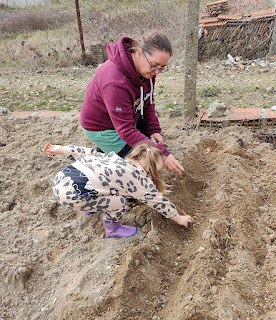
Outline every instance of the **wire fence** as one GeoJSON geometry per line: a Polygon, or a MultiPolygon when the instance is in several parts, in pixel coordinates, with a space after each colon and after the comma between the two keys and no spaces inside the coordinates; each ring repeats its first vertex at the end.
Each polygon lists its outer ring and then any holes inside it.
{"type": "MultiPolygon", "coordinates": [[[[42,68],[47,66],[60,67],[75,65],[83,62],[82,52],[80,44],[80,36],[76,10],[76,1],[40,0],[0,0],[1,7],[0,16],[0,64],[4,66],[27,67],[33,69],[42,68]],[[18,3],[17,7],[11,9],[8,5],[14,5],[18,3]],[[23,8],[23,2],[27,6],[23,8]]],[[[150,1],[115,0],[111,1],[89,0],[81,0],[79,4],[79,14],[83,35],[83,41],[86,57],[86,63],[94,65],[102,62],[106,57],[105,47],[107,43],[118,40],[121,36],[139,37],[146,29],[159,29],[167,31],[174,48],[174,55],[177,60],[181,59],[180,53],[183,49],[185,33],[185,6],[183,1],[154,0],[150,1]]]]}
{"type": "MultiPolygon", "coordinates": [[[[58,68],[76,65],[83,63],[85,53],[85,63],[95,65],[103,62],[106,58],[105,47],[107,43],[118,40],[122,35],[137,38],[145,31],[151,29],[160,29],[167,32],[172,44],[174,53],[170,63],[183,64],[185,31],[185,0],[179,0],[89,0],[0,0],[0,67],[12,67],[33,70],[42,69],[48,67],[58,68]],[[79,37],[82,30],[83,39],[79,37]]],[[[230,12],[244,13],[248,10],[260,10],[274,5],[274,0],[261,0],[257,1],[239,0],[229,0],[230,12]],[[250,6],[254,2],[254,7],[250,6]]],[[[204,15],[206,1],[201,1],[200,15],[204,15]]],[[[212,56],[212,50],[204,50],[208,53],[208,57],[212,56]]],[[[209,44],[204,43],[207,49],[209,44]]]]}

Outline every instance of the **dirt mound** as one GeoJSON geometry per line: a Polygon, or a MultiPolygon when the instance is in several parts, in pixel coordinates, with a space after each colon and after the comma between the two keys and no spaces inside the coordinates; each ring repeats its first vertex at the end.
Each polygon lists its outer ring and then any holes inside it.
{"type": "Polygon", "coordinates": [[[276,199],[275,195],[276,173],[275,151],[272,143],[263,142],[260,136],[273,136],[270,132],[254,132],[242,127],[233,127],[212,131],[192,131],[183,119],[171,119],[161,117],[165,140],[169,148],[186,169],[180,177],[167,172],[163,172],[164,180],[172,187],[169,197],[177,206],[180,212],[184,210],[194,217],[193,225],[188,230],[164,218],[148,207],[130,203],[129,211],[122,221],[139,227],[137,237],[126,239],[107,239],[98,215],[88,217],[64,208],[57,204],[52,193],[51,182],[55,175],[68,161],[59,157],[45,157],[41,151],[46,142],[61,144],[91,145],[80,130],[78,118],[64,113],[64,117],[16,119],[11,115],[0,116],[1,203],[0,229],[1,241],[0,263],[1,285],[0,319],[28,319],[67,320],[93,319],[97,320],[136,319],[142,320],[209,319],[256,319],[271,320],[276,318],[275,303],[275,257],[276,199]],[[208,147],[212,148],[211,152],[205,151],[208,147]]]}

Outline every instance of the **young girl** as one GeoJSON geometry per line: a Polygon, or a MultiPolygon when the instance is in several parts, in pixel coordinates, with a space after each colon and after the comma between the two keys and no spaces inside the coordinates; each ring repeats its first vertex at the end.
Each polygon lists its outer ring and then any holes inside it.
{"type": "Polygon", "coordinates": [[[53,145],[47,143],[43,151],[47,155],[63,155],[71,159],[76,161],[66,167],[59,172],[54,179],[53,184],[53,190],[57,199],[63,206],[79,211],[84,211],[87,215],[98,212],[101,213],[101,218],[105,227],[107,237],[117,238],[134,236],[138,230],[135,227],[123,225],[119,222],[122,216],[127,210],[126,197],[132,197],[155,209],[164,216],[171,219],[187,228],[192,221],[190,216],[186,215],[179,215],[174,204],[163,195],[163,183],[159,175],[159,171],[163,168],[163,155],[162,151],[154,146],[144,143],[137,145],[131,152],[125,160],[113,152],[106,154],[97,152],[93,149],[71,145],[67,146],[53,145]]]}

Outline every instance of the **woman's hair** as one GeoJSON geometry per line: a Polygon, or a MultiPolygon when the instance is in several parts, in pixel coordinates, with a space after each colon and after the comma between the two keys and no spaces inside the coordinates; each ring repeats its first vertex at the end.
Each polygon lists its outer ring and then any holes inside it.
{"type": "Polygon", "coordinates": [[[161,150],[154,146],[146,143],[141,143],[137,145],[136,145],[127,157],[130,160],[134,160],[140,162],[147,174],[149,175],[156,187],[160,192],[164,192],[164,185],[162,180],[159,175],[159,173],[157,170],[157,162],[161,159],[163,162],[163,153],[161,150]],[[142,160],[141,162],[139,161],[142,160]]]}
{"type": "Polygon", "coordinates": [[[138,48],[142,49],[144,53],[151,55],[156,51],[162,51],[166,52],[170,54],[171,57],[172,53],[172,49],[171,44],[166,35],[163,33],[159,31],[153,30],[143,35],[141,39],[137,41],[134,40],[129,50],[132,53],[136,52],[138,48]]]}

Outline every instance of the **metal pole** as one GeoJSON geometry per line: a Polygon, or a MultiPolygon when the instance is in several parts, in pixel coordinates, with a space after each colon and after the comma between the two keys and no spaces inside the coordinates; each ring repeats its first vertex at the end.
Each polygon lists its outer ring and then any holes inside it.
{"type": "Polygon", "coordinates": [[[76,11],[77,15],[78,25],[80,36],[80,41],[82,52],[82,56],[83,64],[86,65],[86,56],[84,43],[83,36],[83,31],[81,22],[79,6],[79,1],[77,0],[75,0],[76,11]]]}

